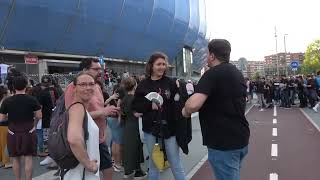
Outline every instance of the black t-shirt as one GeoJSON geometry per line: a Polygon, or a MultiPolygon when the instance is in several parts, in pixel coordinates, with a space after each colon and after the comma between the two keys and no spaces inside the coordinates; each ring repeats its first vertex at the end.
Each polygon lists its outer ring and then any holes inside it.
{"type": "Polygon", "coordinates": [[[36,98],[25,94],[18,94],[10,97],[4,100],[1,106],[0,111],[1,114],[6,114],[8,115],[8,119],[9,129],[13,130],[17,130],[21,131],[28,130],[33,126],[34,119],[34,112],[40,110],[41,108],[39,103],[36,98]],[[15,126],[14,129],[11,129],[11,126],[15,126]],[[20,125],[22,126],[20,127],[16,127],[20,125]]]}
{"type": "Polygon", "coordinates": [[[52,110],[54,107],[54,101],[51,92],[52,94],[51,88],[45,88],[40,91],[37,97],[37,98],[39,102],[42,107],[42,127],[45,128],[49,128],[50,124],[51,114],[52,116],[52,110]]]}
{"type": "Polygon", "coordinates": [[[246,119],[245,114],[246,98],[245,100],[246,92],[246,85],[242,74],[235,66],[229,63],[223,63],[210,69],[202,76],[194,93],[199,93],[209,95],[199,112],[200,123],[203,137],[203,144],[211,148],[221,150],[230,150],[243,148],[248,145],[250,133],[248,121],[246,119]]]}
{"type": "Polygon", "coordinates": [[[143,132],[151,133],[154,125],[155,125],[154,121],[158,119],[164,120],[168,123],[168,127],[171,135],[175,135],[176,129],[176,120],[174,116],[174,97],[178,90],[175,81],[174,81],[168,77],[163,77],[158,80],[152,80],[148,78],[140,82],[135,92],[135,97],[133,101],[133,105],[132,106],[134,111],[141,113],[143,113],[142,121],[143,125],[143,132]],[[156,92],[161,95],[163,99],[163,103],[159,112],[152,110],[152,102],[148,100],[145,96],[151,92],[156,92]]]}
{"type": "Polygon", "coordinates": [[[256,84],[257,88],[256,93],[264,93],[264,89],[265,83],[262,81],[258,80],[256,84]]]}

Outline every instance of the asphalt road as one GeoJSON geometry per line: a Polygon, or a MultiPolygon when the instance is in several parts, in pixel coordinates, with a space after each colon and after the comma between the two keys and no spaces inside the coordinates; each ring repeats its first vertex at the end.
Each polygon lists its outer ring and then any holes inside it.
{"type": "MultiPolygon", "coordinates": [[[[247,118],[250,123],[251,133],[249,152],[243,163],[243,167],[241,170],[241,179],[248,180],[319,180],[320,176],[319,169],[317,165],[320,160],[320,133],[315,127],[300,110],[299,108],[285,109],[280,108],[272,109],[267,109],[261,112],[255,107],[247,114],[247,118]]],[[[210,166],[207,161],[192,178],[194,180],[212,180],[214,177],[210,166]]],[[[311,115],[308,117],[313,117],[313,121],[318,121],[320,117],[319,115],[315,115],[312,111],[307,110],[307,114],[311,115]]]]}

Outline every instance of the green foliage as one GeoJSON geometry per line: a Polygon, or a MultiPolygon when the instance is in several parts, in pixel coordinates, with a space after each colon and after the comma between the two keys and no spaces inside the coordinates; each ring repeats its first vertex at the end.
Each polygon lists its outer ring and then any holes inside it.
{"type": "Polygon", "coordinates": [[[261,76],[259,71],[256,71],[253,75],[252,79],[255,81],[258,80],[259,76],[260,78],[261,76]]]}
{"type": "Polygon", "coordinates": [[[301,70],[304,74],[315,73],[320,70],[320,38],[319,40],[315,40],[313,43],[309,44],[305,53],[305,57],[303,65],[301,66],[301,70]]]}

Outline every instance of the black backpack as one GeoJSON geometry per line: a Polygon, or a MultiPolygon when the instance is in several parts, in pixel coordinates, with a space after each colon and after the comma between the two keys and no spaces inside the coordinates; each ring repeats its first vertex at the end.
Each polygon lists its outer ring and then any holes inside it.
{"type": "MultiPolygon", "coordinates": [[[[48,144],[49,154],[52,159],[56,162],[61,169],[72,169],[76,167],[79,163],[79,162],[72,152],[69,144],[67,138],[67,133],[69,118],[68,112],[71,106],[79,103],[83,105],[82,103],[78,102],[73,103],[66,111],[65,105],[64,96],[63,94],[57,101],[56,106],[52,115],[51,119],[49,135],[48,144]]],[[[89,134],[88,131],[88,120],[86,110],[83,123],[84,135],[85,143],[88,139],[89,134]]]]}

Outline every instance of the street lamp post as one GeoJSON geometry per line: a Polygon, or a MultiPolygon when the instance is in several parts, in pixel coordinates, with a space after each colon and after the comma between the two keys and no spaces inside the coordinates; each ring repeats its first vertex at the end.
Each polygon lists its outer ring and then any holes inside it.
{"type": "Polygon", "coordinates": [[[277,31],[275,26],[275,41],[276,45],[275,43],[276,47],[276,64],[277,72],[278,78],[280,74],[279,73],[279,59],[278,54],[277,39],[277,31]]]}
{"type": "Polygon", "coordinates": [[[287,63],[287,56],[286,43],[286,36],[289,34],[284,34],[284,44],[285,58],[285,64],[286,76],[288,76],[288,72],[287,63]]]}

